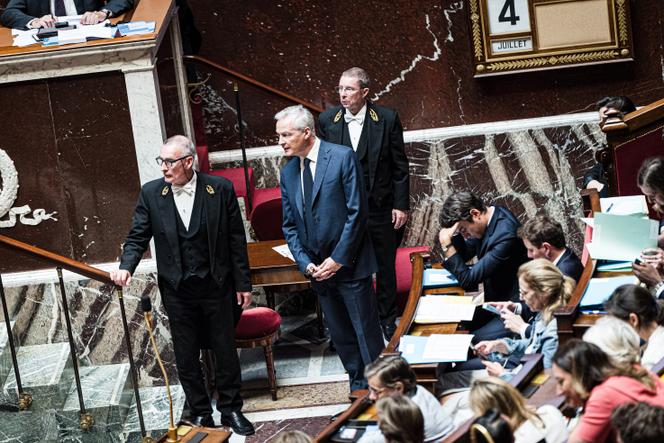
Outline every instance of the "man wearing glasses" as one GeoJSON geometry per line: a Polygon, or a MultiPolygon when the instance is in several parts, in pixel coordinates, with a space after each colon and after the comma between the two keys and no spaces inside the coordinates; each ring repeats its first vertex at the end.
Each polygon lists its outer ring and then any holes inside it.
{"type": "Polygon", "coordinates": [[[212,349],[216,359],[215,378],[218,395],[217,408],[221,413],[221,424],[229,426],[239,435],[250,435],[254,433],[253,425],[242,415],[241,380],[240,366],[235,345],[235,326],[243,309],[249,306],[252,297],[245,232],[233,186],[225,179],[194,172],[195,145],[185,136],[174,136],[165,141],[156,160],[164,177],[145,184],[141,190],[129,233],[124,244],[119,269],[111,272],[111,278],[117,285],[126,286],[149,244],[150,239],[154,236],[159,290],[168,315],[179,378],[186,395],[192,424],[202,426],[214,426],[210,401],[206,391],[199,360],[200,349],[212,349]]]}
{"type": "Polygon", "coordinates": [[[362,68],[355,67],[343,72],[337,88],[342,105],[328,110],[319,115],[320,137],[328,142],[349,146],[355,151],[363,171],[363,181],[367,192],[369,207],[369,231],[378,264],[376,280],[376,292],[380,319],[384,337],[389,341],[396,328],[396,281],[395,266],[396,250],[401,241],[409,210],[409,178],[408,161],[404,151],[403,130],[398,114],[394,110],[373,104],[368,98],[370,82],[368,74],[362,68]]]}

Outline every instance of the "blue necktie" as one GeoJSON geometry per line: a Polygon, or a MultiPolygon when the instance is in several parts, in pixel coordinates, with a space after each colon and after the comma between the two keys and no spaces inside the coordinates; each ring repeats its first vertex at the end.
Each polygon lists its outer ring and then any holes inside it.
{"type": "Polygon", "coordinates": [[[66,9],[64,4],[64,0],[54,0],[54,15],[57,17],[66,16],[66,9]]]}
{"type": "Polygon", "coordinates": [[[313,217],[312,208],[313,178],[310,167],[311,160],[308,158],[304,158],[304,168],[302,174],[302,179],[304,195],[304,219],[307,236],[311,244],[315,244],[314,226],[315,228],[313,217]]]}

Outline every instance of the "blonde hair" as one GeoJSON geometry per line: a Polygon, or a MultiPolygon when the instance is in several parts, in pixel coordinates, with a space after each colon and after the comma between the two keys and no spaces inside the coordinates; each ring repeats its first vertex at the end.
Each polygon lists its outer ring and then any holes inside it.
{"type": "Polygon", "coordinates": [[[297,430],[292,430],[290,431],[286,431],[279,433],[273,441],[275,443],[310,443],[313,441],[311,437],[305,433],[301,431],[297,430]]]}
{"type": "Polygon", "coordinates": [[[545,259],[536,259],[522,264],[518,271],[518,277],[524,281],[537,295],[538,299],[542,301],[545,306],[541,312],[543,319],[547,323],[551,320],[556,309],[567,304],[571,297],[576,285],[575,281],[571,278],[562,274],[560,270],[550,261],[545,259]]]}
{"type": "Polygon", "coordinates": [[[597,321],[594,325],[587,330],[583,337],[584,341],[595,344],[607,354],[614,365],[621,367],[627,367],[640,362],[640,338],[634,329],[626,322],[615,317],[609,316],[604,316],[597,321]]]}
{"type": "Polygon", "coordinates": [[[524,398],[515,388],[505,381],[496,377],[477,379],[472,382],[469,397],[470,405],[471,409],[476,417],[482,416],[492,409],[509,418],[511,426],[515,429],[519,427],[523,422],[530,420],[537,421],[544,428],[544,423],[538,414],[527,406],[524,398]]]}
{"type": "Polygon", "coordinates": [[[379,427],[387,443],[422,443],[424,439],[424,420],[419,406],[406,396],[399,394],[380,398],[376,403],[376,407],[379,419],[379,427]]]}

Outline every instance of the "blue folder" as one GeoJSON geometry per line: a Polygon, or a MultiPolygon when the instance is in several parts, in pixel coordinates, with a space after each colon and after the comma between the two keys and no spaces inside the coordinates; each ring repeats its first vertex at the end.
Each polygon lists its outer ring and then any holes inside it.
{"type": "Polygon", "coordinates": [[[444,269],[425,269],[423,273],[423,288],[438,288],[455,286],[459,286],[459,282],[448,270],[444,269]]]}
{"type": "Polygon", "coordinates": [[[584,311],[593,310],[602,310],[604,303],[609,297],[615,289],[622,285],[629,284],[635,284],[639,281],[633,276],[619,276],[621,277],[601,278],[592,278],[589,283],[579,304],[579,309],[584,311]]]}

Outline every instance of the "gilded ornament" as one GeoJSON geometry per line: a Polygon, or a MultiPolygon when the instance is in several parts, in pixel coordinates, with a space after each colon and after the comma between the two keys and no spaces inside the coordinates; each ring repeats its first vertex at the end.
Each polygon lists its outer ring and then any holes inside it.
{"type": "Polygon", "coordinates": [[[378,122],[379,118],[377,114],[373,109],[369,109],[370,118],[375,122],[378,122]]]}
{"type": "Polygon", "coordinates": [[[333,122],[336,123],[341,119],[343,114],[342,110],[339,110],[337,114],[335,116],[333,122]]]}
{"type": "Polygon", "coordinates": [[[164,188],[162,190],[161,194],[162,196],[166,196],[168,194],[169,190],[169,186],[164,186],[164,188]]]}
{"type": "Polygon", "coordinates": [[[206,184],[206,191],[209,193],[207,194],[214,195],[215,193],[215,192],[212,186],[208,184],[207,186],[206,184]]]}

